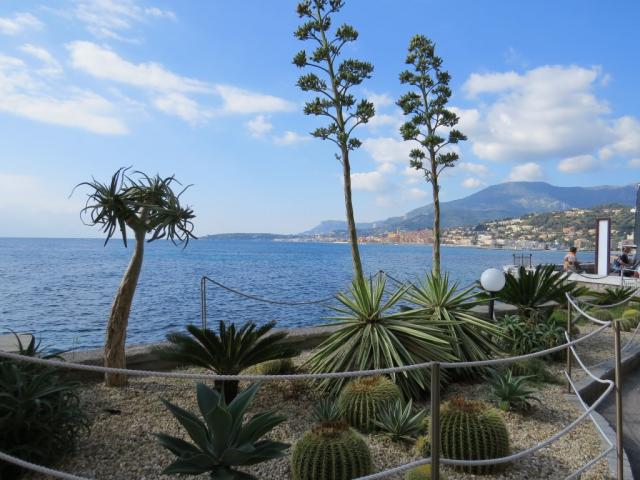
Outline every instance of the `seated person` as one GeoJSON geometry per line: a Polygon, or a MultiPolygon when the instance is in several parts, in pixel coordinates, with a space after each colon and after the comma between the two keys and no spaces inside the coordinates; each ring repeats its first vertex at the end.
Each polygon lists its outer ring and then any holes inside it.
{"type": "Polygon", "coordinates": [[[569,249],[569,251],[563,260],[563,268],[565,272],[569,271],[578,272],[580,269],[580,265],[577,259],[577,247],[574,246],[569,249]]]}
{"type": "Polygon", "coordinates": [[[630,259],[629,254],[631,251],[631,247],[625,245],[622,249],[622,253],[615,259],[613,263],[613,267],[614,271],[619,273],[623,272],[624,275],[628,275],[630,276],[634,274],[633,270],[633,265],[630,259]]]}

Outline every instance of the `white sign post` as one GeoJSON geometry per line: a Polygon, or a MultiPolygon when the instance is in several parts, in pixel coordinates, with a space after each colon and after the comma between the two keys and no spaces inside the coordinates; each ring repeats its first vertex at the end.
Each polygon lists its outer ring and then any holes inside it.
{"type": "Polygon", "coordinates": [[[595,257],[596,269],[596,274],[600,276],[609,274],[610,265],[610,251],[611,247],[610,243],[611,223],[610,218],[597,219],[597,232],[595,257]]]}

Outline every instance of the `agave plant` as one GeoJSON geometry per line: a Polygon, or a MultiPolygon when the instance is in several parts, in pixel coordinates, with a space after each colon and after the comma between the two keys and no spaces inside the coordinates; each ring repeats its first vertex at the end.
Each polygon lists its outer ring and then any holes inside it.
{"type": "Polygon", "coordinates": [[[535,394],[537,390],[529,385],[529,380],[534,377],[528,376],[514,376],[511,369],[505,369],[504,371],[494,374],[490,381],[492,388],[492,394],[498,402],[498,406],[503,410],[508,410],[511,408],[519,410],[529,410],[532,406],[532,401],[541,402],[535,394]]]}
{"type": "Polygon", "coordinates": [[[338,404],[335,400],[328,398],[322,398],[315,406],[312,413],[314,421],[318,423],[334,422],[338,422],[343,420],[342,412],[338,404]]]}
{"type": "Polygon", "coordinates": [[[241,393],[228,405],[221,394],[203,384],[197,384],[197,401],[203,420],[191,413],[165,400],[162,401],[188,433],[193,443],[162,433],[156,435],[160,444],[179,457],[164,470],[163,474],[189,474],[194,475],[209,473],[211,479],[222,480],[257,480],[254,476],[236,469],[235,467],[248,466],[284,456],[289,445],[284,443],[260,439],[276,426],[287,419],[270,411],[257,414],[244,423],[245,413],[255,396],[259,386],[254,384],[241,393]]]}
{"type": "Polygon", "coordinates": [[[546,304],[553,301],[561,303],[566,302],[565,293],[577,294],[575,284],[566,281],[566,275],[555,271],[554,265],[539,265],[533,270],[528,270],[524,267],[520,267],[517,274],[506,273],[506,282],[504,288],[497,293],[497,298],[518,308],[519,315],[527,319],[533,319],[546,304]]]}
{"type": "MultiPolygon", "coordinates": [[[[342,305],[333,309],[341,315],[332,318],[339,327],[313,353],[307,363],[308,369],[312,373],[348,371],[400,367],[434,360],[447,361],[455,359],[451,352],[450,339],[439,325],[425,323],[416,318],[416,311],[391,311],[406,292],[407,287],[401,287],[389,294],[385,294],[386,276],[380,275],[368,280],[354,280],[347,293],[338,293],[337,298],[342,305]]],[[[430,376],[429,368],[389,374],[391,378],[407,396],[417,396],[427,388],[430,376]]],[[[344,383],[344,379],[321,380],[318,386],[323,390],[336,394],[344,383]]]]}
{"type": "MultiPolygon", "coordinates": [[[[219,321],[219,333],[209,329],[203,329],[190,324],[186,328],[190,335],[181,333],[171,333],[167,335],[167,340],[173,345],[158,348],[156,351],[161,358],[187,365],[199,366],[211,370],[217,374],[232,375],[240,374],[245,369],[270,360],[288,358],[297,355],[297,351],[280,343],[288,334],[285,332],[271,332],[275,325],[275,320],[259,327],[253,322],[247,322],[238,328],[235,324],[228,325],[223,321],[219,321]]],[[[216,388],[224,392],[225,399],[228,403],[233,400],[238,392],[239,381],[215,381],[216,388]]]]}
{"type": "Polygon", "coordinates": [[[424,410],[414,411],[412,401],[404,402],[400,400],[396,400],[395,402],[388,404],[386,408],[381,409],[378,414],[375,424],[388,436],[394,441],[411,443],[414,442],[423,429],[426,416],[424,410]]]}
{"type": "Polygon", "coordinates": [[[505,335],[500,327],[481,318],[471,309],[480,302],[475,299],[474,288],[469,288],[459,291],[457,282],[450,283],[448,274],[442,275],[427,274],[423,280],[411,286],[404,297],[420,309],[420,318],[425,322],[443,330],[452,341],[453,352],[460,361],[472,361],[485,360],[501,352],[496,340],[505,335]]]}

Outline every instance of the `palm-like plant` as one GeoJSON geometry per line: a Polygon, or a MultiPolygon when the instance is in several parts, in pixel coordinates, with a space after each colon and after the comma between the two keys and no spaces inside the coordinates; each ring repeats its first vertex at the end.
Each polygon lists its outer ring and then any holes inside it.
{"type": "MultiPolygon", "coordinates": [[[[400,367],[435,360],[445,361],[454,359],[451,351],[449,338],[438,325],[425,323],[416,318],[416,311],[391,311],[405,293],[407,286],[385,295],[386,277],[378,274],[374,279],[353,281],[348,293],[338,293],[337,298],[342,305],[333,309],[341,315],[332,318],[339,328],[314,351],[307,363],[310,373],[335,372],[400,367]]],[[[429,369],[389,374],[407,396],[417,396],[427,388],[430,375],[429,369]]],[[[344,383],[344,379],[328,379],[318,382],[321,389],[336,394],[344,383]]]]}
{"type": "MultiPolygon", "coordinates": [[[[617,287],[606,287],[603,291],[595,292],[590,292],[591,295],[595,297],[596,303],[600,305],[611,305],[625,300],[631,297],[637,290],[635,287],[627,286],[619,286],[617,287]]],[[[629,301],[632,302],[636,300],[634,299],[629,301]]]]}
{"type": "Polygon", "coordinates": [[[197,398],[199,409],[204,421],[193,414],[165,400],[162,401],[188,433],[193,443],[163,433],[157,434],[159,443],[179,457],[164,470],[163,474],[187,474],[196,475],[209,472],[211,479],[222,480],[256,480],[256,476],[234,469],[238,466],[248,466],[284,456],[289,445],[284,443],[259,439],[287,419],[270,411],[257,414],[244,423],[244,416],[258,389],[258,384],[252,385],[227,405],[222,395],[202,384],[197,384],[197,398]]]}
{"type": "Polygon", "coordinates": [[[500,353],[500,349],[495,340],[505,335],[500,327],[481,318],[471,309],[481,302],[476,300],[473,287],[459,291],[457,282],[450,283],[448,274],[441,275],[435,274],[427,274],[423,280],[410,286],[404,298],[419,308],[419,317],[422,321],[442,329],[451,340],[453,352],[459,361],[473,361],[484,360],[500,353]]]}
{"type": "MultiPolygon", "coordinates": [[[[221,319],[218,332],[209,329],[205,329],[192,325],[186,327],[189,334],[181,333],[171,333],[166,336],[171,345],[163,347],[159,347],[156,351],[161,358],[187,365],[199,366],[223,375],[236,375],[248,368],[266,361],[285,358],[290,358],[298,354],[297,350],[283,345],[279,343],[287,336],[287,332],[271,332],[277,322],[273,321],[259,327],[253,322],[246,322],[238,328],[235,324],[227,324],[221,319]]],[[[215,381],[216,388],[223,392],[227,402],[231,402],[236,397],[238,390],[238,381],[215,381]]]]}
{"type": "MultiPolygon", "coordinates": [[[[188,244],[189,239],[194,238],[192,220],[195,216],[192,209],[181,205],[180,197],[188,187],[175,194],[173,188],[174,184],[180,185],[174,176],[163,178],[158,175],[151,177],[141,172],[135,172],[131,175],[127,174],[128,169],[120,168],[112,177],[109,183],[102,183],[96,180],[81,183],[76,187],[88,187],[90,191],[85,207],[81,210],[81,216],[87,225],[98,225],[106,236],[105,245],[119,230],[126,248],[127,244],[127,227],[133,231],[136,243],[134,252],[115,297],[109,317],[104,353],[105,357],[105,367],[126,368],[125,349],[126,331],[131,307],[143,261],[145,240],[149,242],[165,238],[176,244],[181,243],[188,244]]],[[[126,384],[126,377],[121,374],[107,373],[105,383],[109,386],[119,386],[126,384]]]]}
{"type": "Polygon", "coordinates": [[[544,305],[550,302],[565,303],[565,293],[575,293],[575,285],[566,281],[566,275],[555,271],[554,265],[538,265],[533,271],[521,266],[518,270],[517,276],[507,272],[505,287],[497,293],[497,298],[509,304],[516,306],[520,315],[531,320],[544,305]]]}

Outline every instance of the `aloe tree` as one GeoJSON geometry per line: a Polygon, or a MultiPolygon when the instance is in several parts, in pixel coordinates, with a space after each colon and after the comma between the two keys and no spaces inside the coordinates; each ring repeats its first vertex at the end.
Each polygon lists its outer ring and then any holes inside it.
{"type": "MultiPolygon", "coordinates": [[[[119,231],[125,247],[129,246],[127,229],[132,230],[135,240],[135,247],[129,264],[115,296],[108,322],[104,352],[104,362],[107,367],[126,368],[125,347],[126,333],[130,311],[142,266],[145,242],[151,242],[160,239],[169,239],[175,244],[182,243],[186,246],[191,238],[195,238],[192,232],[194,227],[192,220],[195,216],[191,207],[181,205],[180,197],[188,187],[184,188],[178,193],[174,193],[173,186],[181,184],[172,176],[163,178],[158,175],[152,176],[137,171],[128,175],[128,169],[119,168],[108,183],[102,183],[96,180],[80,183],[77,187],[86,187],[90,189],[85,207],[80,213],[86,225],[98,225],[106,236],[105,245],[119,231]]],[[[121,386],[127,383],[126,376],[121,374],[106,374],[105,381],[107,386],[121,386]]]]}
{"type": "Polygon", "coordinates": [[[459,117],[452,111],[447,109],[446,105],[452,93],[449,87],[451,76],[447,71],[442,70],[442,59],[435,54],[435,44],[424,35],[415,35],[410,42],[406,59],[406,64],[411,66],[411,70],[405,70],[400,75],[400,83],[409,85],[414,88],[400,97],[397,104],[409,118],[399,129],[404,140],[417,142],[418,146],[410,152],[410,166],[423,173],[426,181],[432,186],[434,216],[433,225],[433,262],[432,269],[435,275],[440,275],[441,216],[439,195],[440,191],[439,177],[443,170],[454,166],[459,157],[457,152],[442,150],[468,138],[454,127],[459,123],[459,117]]]}
{"type": "Polygon", "coordinates": [[[304,110],[305,115],[323,116],[329,119],[329,124],[312,132],[314,137],[333,142],[338,148],[339,153],[334,155],[343,167],[343,185],[349,238],[351,249],[355,278],[364,279],[359,250],[352,200],[350,152],[361,146],[361,141],[353,135],[354,129],[360,125],[368,122],[375,114],[374,105],[366,99],[357,101],[351,90],[370,77],[373,71],[373,64],[350,58],[338,61],[344,47],[358,38],[358,33],[352,26],[345,24],[338,27],[331,36],[332,16],[341,10],[344,4],[343,0],[304,0],[297,5],[298,16],[306,20],[294,33],[299,40],[312,42],[316,47],[309,57],[304,49],[295,55],[293,62],[299,68],[310,67],[319,73],[306,73],[300,77],[297,84],[300,90],[314,92],[318,94],[312,101],[306,103],[304,110]]]}

